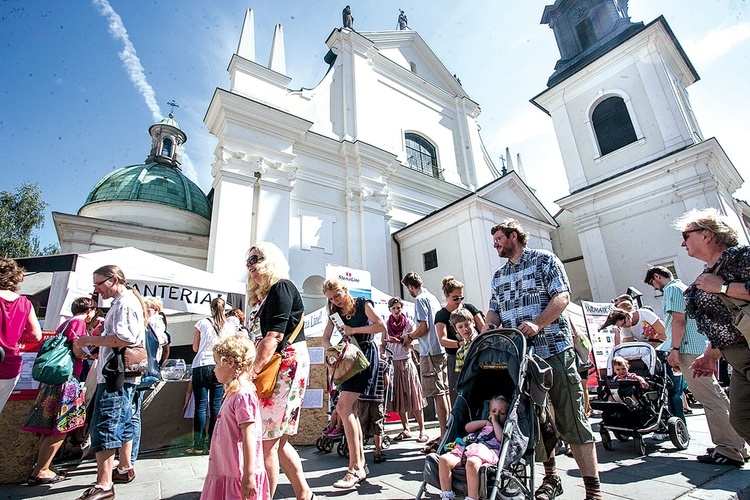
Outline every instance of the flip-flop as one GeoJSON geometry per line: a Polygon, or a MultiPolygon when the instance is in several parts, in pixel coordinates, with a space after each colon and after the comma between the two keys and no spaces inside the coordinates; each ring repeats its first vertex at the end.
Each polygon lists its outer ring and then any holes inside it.
{"type": "Polygon", "coordinates": [[[429,441],[429,437],[428,436],[424,434],[420,434],[418,438],[417,437],[416,442],[421,443],[425,443],[429,441]]]}
{"type": "Polygon", "coordinates": [[[405,431],[403,431],[393,438],[394,441],[400,441],[406,439],[410,439],[412,436],[409,432],[405,431]]]}
{"type": "Polygon", "coordinates": [[[427,443],[427,444],[421,451],[425,454],[433,453],[437,452],[441,438],[439,437],[438,437],[427,443]]]}
{"type": "Polygon", "coordinates": [[[381,463],[386,461],[386,456],[385,454],[381,452],[381,454],[375,454],[373,459],[374,463],[381,463]]]}
{"type": "Polygon", "coordinates": [[[57,474],[54,476],[49,478],[35,477],[30,477],[27,481],[27,486],[33,486],[45,484],[52,484],[60,482],[69,478],[68,477],[57,474]]]}

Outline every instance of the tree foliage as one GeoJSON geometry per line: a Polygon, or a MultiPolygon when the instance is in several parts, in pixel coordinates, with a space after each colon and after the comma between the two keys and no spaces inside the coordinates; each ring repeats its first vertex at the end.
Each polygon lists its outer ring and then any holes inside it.
{"type": "Polygon", "coordinates": [[[40,245],[36,230],[44,225],[44,211],[48,204],[42,200],[41,188],[36,184],[30,183],[25,183],[12,192],[0,191],[0,255],[7,258],[17,258],[40,255],[40,245]]]}

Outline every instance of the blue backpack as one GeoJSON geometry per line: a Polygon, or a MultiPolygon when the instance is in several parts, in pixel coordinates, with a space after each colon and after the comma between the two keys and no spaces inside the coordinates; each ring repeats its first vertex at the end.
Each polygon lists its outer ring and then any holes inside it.
{"type": "Polygon", "coordinates": [[[140,383],[137,388],[139,390],[144,390],[152,387],[158,383],[161,378],[159,366],[156,357],[159,346],[159,341],[155,333],[150,325],[148,325],[145,332],[145,346],[147,354],[147,369],[143,375],[140,383]]]}

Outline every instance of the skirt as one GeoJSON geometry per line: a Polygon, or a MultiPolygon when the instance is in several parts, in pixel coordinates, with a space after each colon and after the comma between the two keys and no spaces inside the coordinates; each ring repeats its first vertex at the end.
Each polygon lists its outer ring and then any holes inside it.
{"type": "Polygon", "coordinates": [[[260,407],[262,440],[268,440],[280,439],[283,435],[292,436],[298,432],[300,412],[310,371],[310,362],[306,341],[299,341],[293,344],[286,346],[282,353],[282,361],[278,377],[272,396],[266,399],[259,399],[260,407]]]}
{"type": "Polygon", "coordinates": [[[393,400],[388,402],[388,411],[401,413],[406,412],[413,413],[421,411],[427,405],[427,401],[423,394],[420,379],[413,361],[409,358],[404,360],[393,360],[394,371],[393,384],[393,400]]]}
{"type": "Polygon", "coordinates": [[[62,434],[83,426],[86,418],[85,395],[85,389],[83,385],[75,376],[71,376],[65,383],[57,385],[40,384],[37,398],[23,425],[21,430],[49,435],[62,434]]]}

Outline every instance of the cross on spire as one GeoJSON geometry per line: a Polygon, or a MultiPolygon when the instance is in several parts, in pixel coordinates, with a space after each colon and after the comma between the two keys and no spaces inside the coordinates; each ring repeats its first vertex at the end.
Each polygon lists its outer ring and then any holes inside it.
{"type": "Polygon", "coordinates": [[[168,102],[167,101],[167,105],[171,107],[170,116],[171,117],[173,117],[173,113],[175,108],[179,108],[179,106],[175,101],[174,99],[173,99],[168,102]]]}

